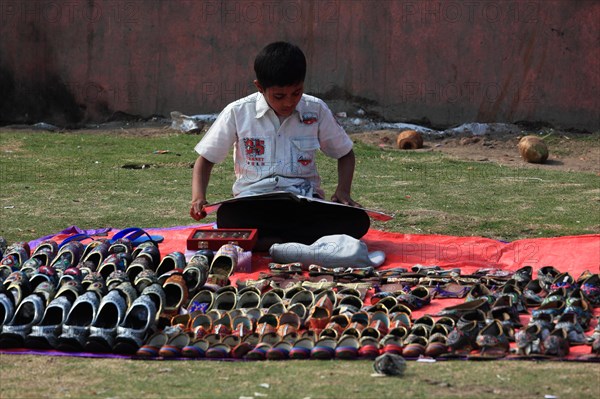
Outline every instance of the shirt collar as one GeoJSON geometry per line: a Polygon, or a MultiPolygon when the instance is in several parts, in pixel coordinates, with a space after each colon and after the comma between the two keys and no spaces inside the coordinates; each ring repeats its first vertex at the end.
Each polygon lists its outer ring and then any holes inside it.
{"type": "Polygon", "coordinates": [[[263,94],[259,92],[260,93],[257,93],[258,98],[256,104],[256,117],[257,119],[262,117],[270,108],[263,94]]]}
{"type": "MultiPolygon", "coordinates": [[[[263,117],[267,111],[271,110],[271,109],[267,102],[265,97],[261,92],[257,92],[258,98],[256,104],[256,119],[263,117]]],[[[296,106],[295,111],[302,114],[304,105],[304,98],[302,98],[296,106]]]]}

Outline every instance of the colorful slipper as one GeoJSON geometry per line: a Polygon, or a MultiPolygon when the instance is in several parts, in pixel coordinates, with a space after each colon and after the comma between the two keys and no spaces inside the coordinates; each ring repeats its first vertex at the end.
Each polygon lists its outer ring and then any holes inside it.
{"type": "Polygon", "coordinates": [[[190,344],[190,336],[186,333],[182,332],[182,333],[177,334],[170,338],[169,339],[166,344],[161,347],[159,351],[159,356],[165,358],[173,358],[182,357],[182,349],[190,344]]]}
{"type": "Polygon", "coordinates": [[[335,353],[335,357],[339,359],[349,360],[350,359],[356,359],[358,356],[358,351],[360,347],[359,341],[357,337],[352,335],[343,335],[338,342],[336,346],[335,353]]]}
{"type": "Polygon", "coordinates": [[[428,338],[420,335],[409,335],[404,342],[405,345],[403,349],[402,355],[407,358],[417,358],[425,353],[426,349],[428,345],[428,338]]]}
{"type": "Polygon", "coordinates": [[[282,337],[292,333],[298,332],[301,326],[301,322],[300,318],[297,313],[292,312],[288,311],[283,313],[279,316],[279,324],[277,332],[282,337]]]}
{"type": "Polygon", "coordinates": [[[508,354],[509,348],[508,338],[502,325],[499,320],[494,320],[487,324],[479,333],[476,339],[476,344],[480,349],[480,353],[468,356],[468,359],[477,360],[492,360],[504,357],[508,354]]]}
{"type": "Polygon", "coordinates": [[[380,353],[378,342],[378,340],[370,336],[366,336],[361,338],[359,342],[360,342],[360,347],[358,353],[359,358],[364,359],[375,359],[380,353]]]}
{"type": "Polygon", "coordinates": [[[160,278],[166,273],[175,270],[179,270],[182,274],[186,266],[185,255],[179,251],[173,251],[164,257],[158,266],[156,270],[156,275],[160,278]]]}
{"type": "Polygon", "coordinates": [[[215,297],[213,292],[208,290],[203,290],[195,294],[192,298],[187,305],[187,311],[191,313],[196,312],[206,313],[210,309],[212,308],[214,303],[215,297]]]}
{"type": "Polygon", "coordinates": [[[189,358],[201,358],[205,357],[206,352],[209,347],[209,343],[205,340],[200,338],[193,341],[188,345],[183,347],[181,350],[181,356],[189,358]]]}
{"type": "Polygon", "coordinates": [[[219,342],[209,346],[210,347],[206,350],[205,357],[208,358],[218,359],[222,359],[231,358],[231,353],[232,347],[224,342],[219,342]]]}
{"type": "Polygon", "coordinates": [[[131,255],[122,252],[118,253],[112,254],[105,258],[98,268],[97,270],[102,276],[106,280],[112,272],[119,270],[125,272],[128,266],[131,262],[131,255]]]}
{"type": "Polygon", "coordinates": [[[258,307],[262,309],[267,309],[274,305],[275,304],[282,303],[283,301],[282,297],[274,290],[272,290],[267,292],[262,296],[258,307]]]}
{"type": "Polygon", "coordinates": [[[350,335],[356,337],[357,339],[361,337],[362,331],[368,326],[369,322],[369,314],[363,311],[361,311],[352,315],[349,326],[344,330],[343,335],[350,335]]]}
{"type": "Polygon", "coordinates": [[[289,354],[293,347],[293,346],[290,342],[282,340],[274,345],[273,347],[267,350],[266,357],[267,360],[282,360],[289,359],[289,354]]]}
{"type": "Polygon", "coordinates": [[[236,308],[238,298],[235,292],[229,291],[224,291],[217,295],[214,301],[213,305],[211,309],[230,311],[236,308]]]}
{"type": "Polygon", "coordinates": [[[403,355],[403,343],[401,339],[393,335],[386,335],[380,340],[381,353],[391,353],[399,355],[403,355]]]}
{"type": "Polygon", "coordinates": [[[289,302],[290,306],[291,306],[297,303],[301,303],[308,309],[312,307],[314,303],[315,299],[314,293],[312,291],[308,290],[302,288],[302,289],[298,291],[290,298],[289,302]]]}
{"type": "Polygon", "coordinates": [[[279,320],[276,315],[271,313],[267,313],[260,317],[257,322],[256,331],[260,336],[270,333],[276,333],[279,326],[279,320]]]}
{"type": "Polygon", "coordinates": [[[544,339],[543,344],[543,354],[547,356],[559,358],[564,358],[569,354],[570,350],[570,346],[567,331],[561,328],[557,328],[551,332],[549,336],[544,339]]]}
{"type": "Polygon", "coordinates": [[[38,246],[32,255],[30,259],[39,259],[44,266],[49,266],[58,253],[59,249],[58,244],[53,240],[43,240],[38,246]]]}
{"type": "Polygon", "coordinates": [[[341,336],[344,331],[350,324],[350,319],[347,315],[343,314],[339,314],[331,317],[329,322],[325,328],[321,332],[319,336],[321,337],[330,337],[336,340],[341,336]]]}
{"type": "Polygon", "coordinates": [[[272,345],[268,343],[264,342],[260,342],[251,350],[247,353],[245,354],[244,359],[249,360],[265,360],[267,352],[272,348],[272,345]]]}
{"type": "Polygon", "coordinates": [[[152,266],[150,261],[144,257],[137,257],[129,264],[126,270],[126,273],[129,279],[129,281],[134,282],[139,274],[145,270],[152,270],[152,266]]]}
{"type": "Polygon", "coordinates": [[[213,326],[213,320],[207,315],[203,314],[199,314],[193,318],[190,324],[190,328],[193,333],[195,338],[199,339],[205,337],[212,332],[213,326]]]}
{"type": "Polygon", "coordinates": [[[154,271],[149,269],[145,269],[138,273],[134,280],[134,286],[139,293],[143,292],[144,289],[153,284],[158,284],[158,279],[154,271]]]}
{"type": "Polygon", "coordinates": [[[248,316],[244,315],[240,315],[233,318],[232,325],[232,335],[242,338],[252,333],[253,333],[253,321],[248,316]]]}
{"type": "Polygon", "coordinates": [[[54,259],[51,264],[51,266],[58,270],[65,270],[71,267],[75,267],[79,262],[82,254],[84,250],[84,246],[81,242],[77,241],[72,241],[65,244],[66,245],[61,244],[59,251],[54,259]]]}
{"type": "Polygon", "coordinates": [[[144,258],[148,260],[150,269],[155,271],[160,263],[160,252],[156,244],[150,241],[148,241],[141,244],[135,248],[132,254],[132,259],[144,258]]]}
{"type": "Polygon", "coordinates": [[[426,347],[424,355],[426,356],[435,358],[448,352],[447,335],[440,333],[435,333],[431,335],[431,336],[426,347]]]}
{"type": "Polygon", "coordinates": [[[361,333],[361,337],[369,336],[374,338],[378,340],[382,337],[388,334],[389,330],[390,322],[388,314],[382,311],[376,311],[370,315],[370,319],[368,327],[364,329],[361,333]]]}
{"type": "Polygon", "coordinates": [[[314,348],[310,351],[310,355],[311,359],[328,360],[332,360],[335,356],[335,351],[336,343],[334,338],[328,337],[323,337],[318,340],[315,344],[314,348]]]}
{"type": "Polygon", "coordinates": [[[234,271],[237,265],[239,257],[243,252],[242,248],[233,244],[224,244],[216,253],[210,267],[207,284],[219,286],[228,285],[229,277],[234,271]]]}
{"type": "Polygon", "coordinates": [[[204,285],[208,277],[209,268],[209,261],[203,251],[197,251],[190,260],[183,270],[183,275],[189,289],[191,295],[199,291],[204,285]]]}
{"type": "Polygon", "coordinates": [[[308,337],[304,337],[296,341],[291,350],[289,355],[291,359],[309,359],[311,355],[312,350],[315,344],[313,339],[308,337]]]}
{"type": "Polygon", "coordinates": [[[163,332],[157,332],[148,338],[145,344],[138,349],[135,355],[138,357],[147,358],[154,358],[159,356],[159,352],[162,347],[167,344],[169,339],[168,335],[163,332]]]}
{"type": "Polygon", "coordinates": [[[258,308],[261,300],[260,294],[255,291],[251,290],[247,290],[240,295],[236,307],[238,309],[247,309],[258,308]]]}
{"type": "Polygon", "coordinates": [[[163,287],[166,297],[166,302],[163,309],[162,316],[170,318],[172,316],[178,313],[182,306],[187,303],[188,295],[188,290],[185,281],[181,275],[173,275],[167,279],[163,285],[163,287]]]}

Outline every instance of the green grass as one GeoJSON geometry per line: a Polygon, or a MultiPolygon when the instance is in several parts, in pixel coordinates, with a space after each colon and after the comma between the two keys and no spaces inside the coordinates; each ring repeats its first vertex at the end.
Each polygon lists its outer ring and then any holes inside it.
{"type": "MultiPolygon", "coordinates": [[[[429,364],[410,362],[405,378],[373,378],[370,361],[303,362],[299,361],[258,363],[138,361],[2,355],[0,359],[0,398],[77,397],[128,398],[149,397],[232,397],[265,395],[269,398],[337,398],[460,397],[542,398],[546,395],[568,398],[600,397],[600,368],[587,364],[556,362],[519,362],[501,361],[485,363],[452,361],[429,364]]],[[[199,137],[166,131],[157,136],[136,134],[81,132],[54,133],[0,130],[0,234],[10,242],[33,239],[76,225],[84,228],[141,226],[158,227],[196,224],[188,215],[190,196],[191,165],[196,157],[193,148],[199,137]],[[123,169],[126,164],[151,165],[144,169],[123,169]],[[165,154],[153,154],[154,150],[170,150],[165,154]]],[[[352,197],[364,206],[395,214],[395,220],[385,223],[374,223],[374,227],[390,231],[413,233],[486,236],[503,240],[596,233],[600,230],[600,177],[593,173],[559,171],[548,168],[508,167],[489,162],[469,162],[450,159],[437,152],[415,152],[388,150],[356,143],[357,164],[352,197]]],[[[230,197],[233,174],[230,160],[214,168],[209,195],[210,202],[230,197]]],[[[326,191],[331,194],[336,183],[336,162],[320,157],[319,164],[326,191]]],[[[598,145],[599,135],[584,139],[587,145],[598,145]]]]}
{"type": "Polygon", "coordinates": [[[59,358],[39,356],[2,355],[0,359],[1,374],[0,397],[5,398],[40,398],[44,397],[103,398],[238,398],[242,397],[269,398],[432,398],[543,398],[546,394],[561,398],[596,398],[600,392],[598,368],[590,365],[560,362],[539,362],[500,361],[488,362],[448,361],[429,364],[410,361],[403,377],[373,377],[371,361],[295,361],[273,362],[165,361],[139,361],[112,359],[59,358]],[[31,375],[43,375],[46,382],[42,384],[26,384],[31,375]]]}
{"type": "MultiPolygon", "coordinates": [[[[0,190],[1,233],[10,241],[31,239],[60,230],[74,223],[82,228],[139,226],[156,227],[192,224],[188,211],[190,197],[191,165],[196,157],[193,147],[200,137],[167,132],[157,137],[136,135],[85,133],[51,133],[3,131],[1,135],[0,190]],[[124,169],[129,164],[150,166],[144,169],[124,169]],[[170,150],[165,154],[152,154],[156,150],[170,150]]],[[[391,231],[414,233],[484,236],[509,241],[522,238],[595,233],[600,230],[600,178],[597,174],[522,167],[508,167],[489,162],[470,162],[453,160],[432,152],[412,152],[383,149],[356,143],[357,164],[352,197],[366,207],[378,209],[395,215],[395,219],[386,223],[375,223],[374,227],[391,231]]],[[[230,197],[233,178],[231,158],[214,168],[208,201],[216,201],[230,197]]],[[[326,192],[332,193],[336,183],[336,163],[320,156],[318,161],[326,192]]]]}

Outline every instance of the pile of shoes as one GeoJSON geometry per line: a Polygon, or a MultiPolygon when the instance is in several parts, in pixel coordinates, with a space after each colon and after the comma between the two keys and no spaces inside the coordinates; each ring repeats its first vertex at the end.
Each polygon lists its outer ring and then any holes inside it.
{"type": "Polygon", "coordinates": [[[27,242],[20,242],[7,246],[5,240],[0,237],[0,349],[13,348],[54,349],[71,352],[91,352],[133,354],[155,333],[161,332],[170,325],[172,319],[189,306],[189,297],[203,290],[214,290],[229,283],[229,279],[243,250],[235,245],[224,245],[216,254],[211,251],[197,251],[188,263],[183,253],[174,251],[161,258],[157,242],[148,235],[141,240],[139,230],[126,229],[129,235],[116,235],[111,239],[75,235],[68,238],[59,245],[53,240],[44,240],[32,251],[27,242]]]}
{"type": "Polygon", "coordinates": [[[447,358],[494,359],[510,355],[524,357],[565,357],[573,345],[590,345],[593,357],[600,354],[600,328],[592,310],[600,305],[600,279],[597,273],[584,272],[577,279],[550,266],[539,268],[535,280],[533,268],[527,265],[515,272],[493,269],[481,269],[471,275],[462,275],[460,269],[415,265],[411,269],[397,268],[382,270],[348,267],[329,269],[314,265],[272,263],[256,280],[237,281],[234,286],[230,279],[244,251],[235,244],[225,244],[217,251],[199,250],[187,261],[182,252],[171,252],[161,258],[158,243],[149,238],[142,242],[123,237],[108,239],[91,239],[66,239],[59,245],[51,240],[43,241],[32,251],[26,243],[16,243],[8,247],[0,242],[0,348],[20,347],[125,354],[143,358],[201,358],[262,360],[297,359],[373,359],[382,354],[401,355],[409,360],[420,357],[447,358]],[[425,313],[431,301],[445,298],[464,299],[462,303],[444,308],[436,314],[425,313]]]}
{"type": "Polygon", "coordinates": [[[473,285],[467,295],[464,303],[443,309],[438,315],[454,318],[456,325],[449,333],[446,340],[447,349],[438,356],[447,357],[465,357],[471,359],[495,359],[507,356],[514,358],[563,358],[567,356],[572,346],[591,344],[596,336],[586,336],[585,332],[589,330],[593,319],[593,308],[600,306],[600,282],[599,275],[584,271],[576,281],[569,273],[563,273],[551,266],[542,267],[537,273],[537,279],[532,278],[533,270],[531,266],[525,266],[517,271],[502,284],[495,277],[495,284],[491,286],[480,283],[473,285]],[[516,348],[510,351],[510,345],[513,341],[516,348]],[[527,324],[523,326],[521,320],[527,320],[527,324]]]}

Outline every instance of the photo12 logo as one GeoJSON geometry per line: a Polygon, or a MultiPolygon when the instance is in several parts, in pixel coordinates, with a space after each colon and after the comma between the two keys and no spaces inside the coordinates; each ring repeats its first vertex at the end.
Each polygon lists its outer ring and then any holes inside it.
{"type": "Polygon", "coordinates": [[[401,83],[399,94],[401,102],[416,102],[433,104],[442,103],[451,103],[466,102],[470,103],[481,102],[494,103],[502,99],[506,99],[520,101],[524,103],[539,103],[539,98],[536,85],[532,82],[518,82],[508,85],[502,85],[497,82],[484,82],[470,81],[454,83],[422,82],[414,81],[406,81],[401,83]]]}
{"type": "Polygon", "coordinates": [[[220,82],[210,82],[206,81],[200,83],[201,101],[206,104],[214,104],[220,107],[231,102],[244,97],[256,91],[256,88],[252,82],[245,83],[241,82],[229,82],[227,80],[220,82]]]}
{"type": "Polygon", "coordinates": [[[514,263],[535,265],[539,263],[539,249],[537,245],[533,243],[525,243],[511,246],[511,251],[507,251],[508,244],[499,242],[497,243],[479,243],[423,244],[410,243],[402,245],[401,260],[404,263],[419,263],[436,262],[451,263],[500,264],[504,261],[514,263]],[[512,258],[507,258],[504,253],[513,253],[512,258]]]}
{"type": "Polygon", "coordinates": [[[340,1],[318,1],[314,2],[294,1],[252,1],[240,0],[238,1],[204,1],[198,2],[201,8],[202,22],[218,21],[224,24],[255,23],[274,23],[281,22],[290,23],[301,22],[306,23],[310,21],[321,23],[333,23],[339,20],[340,1]]]}
{"type": "Polygon", "coordinates": [[[106,2],[82,1],[40,1],[25,0],[21,1],[0,1],[0,21],[5,24],[14,23],[58,23],[63,24],[86,23],[96,23],[108,20],[114,23],[124,23],[129,24],[138,23],[140,19],[140,6],[144,3],[133,1],[114,1],[106,2]]]}
{"type": "Polygon", "coordinates": [[[476,23],[482,21],[488,23],[535,23],[539,21],[541,7],[540,2],[522,1],[437,1],[424,0],[424,1],[401,2],[401,11],[398,16],[397,23],[403,23],[416,22],[424,24],[439,23],[476,23]]]}
{"type": "Polygon", "coordinates": [[[138,85],[134,82],[128,82],[120,86],[105,86],[100,83],[91,81],[85,82],[67,82],[66,86],[76,99],[86,104],[93,104],[101,101],[109,103],[114,106],[125,105],[129,105],[137,103],[139,99],[138,92],[138,85]]]}

